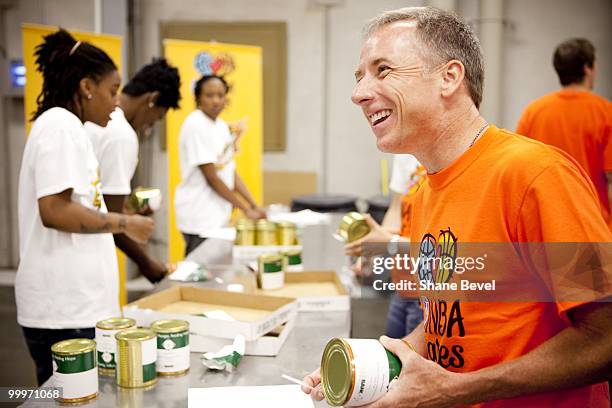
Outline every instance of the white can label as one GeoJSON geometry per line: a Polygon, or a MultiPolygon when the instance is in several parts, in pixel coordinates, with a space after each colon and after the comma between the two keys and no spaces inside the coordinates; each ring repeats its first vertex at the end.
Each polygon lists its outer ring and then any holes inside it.
{"type": "Polygon", "coordinates": [[[100,368],[111,369],[116,369],[116,361],[117,359],[116,354],[117,342],[116,344],[115,334],[121,330],[107,330],[96,327],[95,330],[95,336],[97,351],[97,363],[100,368]]]}
{"type": "Polygon", "coordinates": [[[268,290],[279,289],[284,286],[284,272],[280,271],[281,272],[277,272],[261,273],[261,284],[263,290],[268,290]]]}
{"type": "Polygon", "coordinates": [[[91,369],[83,372],[66,374],[58,372],[54,361],[53,386],[62,389],[61,399],[72,399],[83,398],[98,393],[98,377],[97,366],[91,369]]]}
{"type": "Polygon", "coordinates": [[[178,333],[157,333],[157,372],[162,373],[175,373],[189,369],[190,363],[189,332],[186,331],[178,333]]]}
{"type": "Polygon", "coordinates": [[[347,402],[346,406],[361,406],[375,401],[382,397],[388,390],[389,382],[389,365],[387,355],[385,349],[379,341],[370,339],[344,339],[350,346],[354,357],[355,377],[355,384],[353,392],[347,402]]]}

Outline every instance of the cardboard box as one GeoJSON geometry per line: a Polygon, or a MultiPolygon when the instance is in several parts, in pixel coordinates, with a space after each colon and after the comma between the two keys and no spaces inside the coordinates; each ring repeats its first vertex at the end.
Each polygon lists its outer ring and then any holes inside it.
{"type": "MultiPolygon", "coordinates": [[[[295,318],[291,318],[290,320],[271,332],[255,340],[246,342],[246,355],[261,356],[276,356],[279,352],[281,348],[295,324],[295,318]]],[[[191,333],[190,338],[190,348],[191,352],[201,352],[216,351],[220,350],[223,346],[232,344],[233,340],[209,336],[205,336],[195,333],[191,333]]]]}
{"type": "Polygon", "coordinates": [[[232,256],[234,261],[244,263],[253,261],[257,261],[258,257],[265,254],[274,253],[289,250],[298,250],[302,251],[302,245],[292,245],[288,246],[274,245],[256,245],[252,246],[248,245],[234,245],[232,251],[232,256]]]}
{"type": "Polygon", "coordinates": [[[347,290],[340,280],[336,272],[332,271],[312,271],[288,273],[285,274],[285,284],[283,288],[274,290],[265,290],[257,289],[256,292],[263,295],[296,298],[298,302],[298,307],[299,311],[346,311],[350,310],[350,297],[347,290]]]}
{"type": "Polygon", "coordinates": [[[123,307],[123,316],[134,318],[139,326],[149,326],[153,321],[163,319],[181,319],[190,322],[190,332],[206,336],[211,336],[233,340],[237,334],[242,334],[248,342],[259,338],[284,323],[295,317],[297,310],[297,302],[291,298],[253,294],[237,293],[205,288],[182,286],[176,286],[168,289],[142,298],[123,307]],[[196,316],[199,314],[215,310],[222,310],[233,317],[236,321],[232,321],[196,316]]]}

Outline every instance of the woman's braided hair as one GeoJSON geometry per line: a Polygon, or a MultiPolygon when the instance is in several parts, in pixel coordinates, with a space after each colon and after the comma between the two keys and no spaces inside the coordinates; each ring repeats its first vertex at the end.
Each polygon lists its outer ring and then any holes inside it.
{"type": "Polygon", "coordinates": [[[65,30],[61,28],[56,32],[45,36],[43,43],[37,46],[34,53],[37,69],[43,76],[43,88],[37,99],[37,109],[30,120],[34,120],[47,110],[54,107],[62,107],[80,116],[76,111],[75,98],[79,88],[80,81],[84,78],[90,78],[97,82],[109,73],[117,69],[111,58],[103,51],[97,47],[87,42],[79,42],[65,30]]]}

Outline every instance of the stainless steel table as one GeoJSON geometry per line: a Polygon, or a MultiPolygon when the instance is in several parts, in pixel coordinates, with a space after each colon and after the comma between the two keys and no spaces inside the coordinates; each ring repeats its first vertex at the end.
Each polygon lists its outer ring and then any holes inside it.
{"type": "MultiPolygon", "coordinates": [[[[199,361],[200,353],[191,353],[191,369],[185,376],[174,378],[160,377],[157,384],[150,389],[124,389],[115,385],[114,378],[100,377],[98,397],[82,406],[94,407],[187,407],[187,392],[190,387],[208,387],[288,384],[279,376],[283,373],[299,378],[318,367],[322,350],[329,339],[333,337],[349,337],[351,327],[351,316],[348,312],[299,312],[295,326],[289,335],[279,354],[275,357],[245,356],[234,373],[223,373],[208,371],[199,361]]],[[[303,228],[301,236],[304,262],[306,269],[332,269],[340,271],[347,261],[343,255],[342,244],[331,238],[331,232],[337,224],[339,217],[335,215],[330,225],[311,226],[303,228]]],[[[209,282],[193,284],[199,286],[216,287],[223,286],[241,274],[246,273],[243,267],[231,264],[231,242],[209,238],[191,253],[188,259],[206,264],[217,279],[209,282]]],[[[52,401],[47,403],[28,401],[23,407],[62,406],[52,401]]],[[[175,284],[165,280],[154,289],[159,290],[175,284]]],[[[350,275],[346,271],[342,280],[352,286],[350,275]]],[[[352,291],[358,296],[363,295],[360,290],[352,291]]],[[[51,386],[50,380],[45,385],[51,386]]],[[[321,403],[317,406],[327,406],[321,403]]]]}

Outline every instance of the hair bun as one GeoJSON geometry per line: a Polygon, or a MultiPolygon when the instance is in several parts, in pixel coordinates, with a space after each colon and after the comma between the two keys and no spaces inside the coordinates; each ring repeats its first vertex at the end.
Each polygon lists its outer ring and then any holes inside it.
{"type": "Polygon", "coordinates": [[[48,72],[48,69],[52,67],[57,63],[64,63],[65,59],[69,54],[70,51],[77,41],[72,35],[62,28],[59,29],[59,30],[43,37],[43,43],[37,46],[35,52],[35,61],[37,66],[37,70],[43,73],[48,72]]]}

